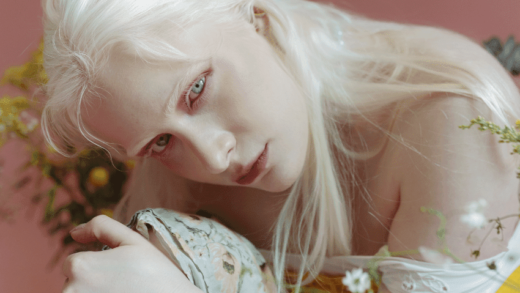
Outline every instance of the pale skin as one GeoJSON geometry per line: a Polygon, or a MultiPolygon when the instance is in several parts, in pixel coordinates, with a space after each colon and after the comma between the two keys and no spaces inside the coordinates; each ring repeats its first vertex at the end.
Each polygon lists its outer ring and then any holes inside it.
{"type": "MultiPolygon", "coordinates": [[[[201,208],[214,215],[231,228],[248,238],[259,248],[269,248],[271,236],[268,229],[274,224],[286,193],[303,168],[308,136],[308,120],[304,98],[297,85],[276,60],[276,54],[264,36],[262,16],[253,25],[247,22],[232,32],[213,27],[193,27],[171,40],[177,48],[206,60],[189,69],[190,63],[175,63],[160,66],[148,64],[124,54],[114,54],[99,80],[103,98],[92,100],[84,115],[87,126],[102,139],[119,145],[130,155],[134,155],[151,141],[153,156],[174,173],[187,179],[191,187],[190,201],[197,200],[198,206],[181,210],[189,213],[201,208]],[[266,170],[250,185],[242,186],[234,181],[237,173],[260,153],[267,143],[270,149],[266,170]],[[180,91],[188,90],[190,96],[182,96],[172,104],[171,111],[164,111],[175,86],[185,75],[190,76],[180,91]],[[203,94],[192,87],[205,76],[203,94]],[[189,104],[201,98],[196,107],[190,108],[189,104]]],[[[358,171],[364,183],[354,198],[353,255],[373,255],[385,243],[392,252],[424,247],[439,248],[436,233],[439,219],[420,212],[421,206],[434,208],[444,213],[448,219],[447,243],[452,251],[466,261],[472,261],[468,253],[479,244],[468,244],[465,240],[471,229],[460,222],[459,217],[468,202],[484,197],[489,203],[486,215],[490,218],[519,212],[518,185],[507,145],[499,145],[496,138],[476,131],[459,131],[458,126],[479,115],[494,118],[483,103],[451,95],[437,94],[408,103],[392,116],[382,112],[373,115],[385,125],[390,125],[387,116],[395,120],[390,131],[403,141],[390,139],[378,155],[358,165],[358,171]],[[367,190],[370,204],[360,198],[361,190],[367,190]]],[[[146,240],[123,225],[105,217],[99,217],[71,233],[78,242],[100,241],[114,248],[109,251],[74,254],[65,261],[63,270],[68,279],[63,292],[199,292],[170,260],[146,240]]],[[[516,224],[516,218],[504,221],[504,238],[502,242],[488,242],[483,246],[481,259],[503,252],[516,224]]],[[[367,130],[364,140],[378,142],[381,137],[367,130]]],[[[478,231],[476,235],[482,237],[486,231],[478,231]]],[[[422,260],[416,254],[407,257],[422,260]]],[[[360,122],[361,130],[368,126],[360,122]]]]}

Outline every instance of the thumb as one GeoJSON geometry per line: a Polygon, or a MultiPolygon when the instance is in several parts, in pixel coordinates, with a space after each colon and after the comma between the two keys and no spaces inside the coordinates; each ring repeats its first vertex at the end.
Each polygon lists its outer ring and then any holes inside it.
{"type": "Polygon", "coordinates": [[[70,232],[71,235],[74,240],[81,243],[88,243],[98,241],[112,248],[121,246],[141,244],[146,241],[141,235],[115,220],[104,215],[100,215],[95,217],[90,221],[77,227],[70,232]]]}

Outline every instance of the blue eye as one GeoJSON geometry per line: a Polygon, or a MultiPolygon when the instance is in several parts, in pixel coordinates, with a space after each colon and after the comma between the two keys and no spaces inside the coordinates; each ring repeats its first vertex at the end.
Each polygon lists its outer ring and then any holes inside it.
{"type": "Polygon", "coordinates": [[[206,77],[203,77],[193,84],[189,92],[188,92],[186,96],[186,100],[187,106],[191,108],[192,104],[197,100],[203,91],[205,86],[206,81],[206,77]]]}
{"type": "Polygon", "coordinates": [[[200,94],[202,91],[204,87],[205,81],[205,77],[202,77],[201,79],[192,86],[191,91],[196,94],[200,94]]]}

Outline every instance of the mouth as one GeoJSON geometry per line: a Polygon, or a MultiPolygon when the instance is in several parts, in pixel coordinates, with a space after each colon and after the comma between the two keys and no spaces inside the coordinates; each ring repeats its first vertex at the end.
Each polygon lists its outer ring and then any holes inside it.
{"type": "Polygon", "coordinates": [[[257,160],[252,164],[249,170],[245,174],[238,178],[235,182],[241,185],[248,185],[254,182],[257,177],[265,170],[268,158],[268,145],[266,144],[264,149],[262,153],[258,156],[257,160]]]}

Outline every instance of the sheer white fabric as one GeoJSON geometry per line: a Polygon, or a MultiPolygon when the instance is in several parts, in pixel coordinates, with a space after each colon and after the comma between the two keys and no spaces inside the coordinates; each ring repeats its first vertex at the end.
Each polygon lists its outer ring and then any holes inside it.
{"type": "MultiPolygon", "coordinates": [[[[392,293],[437,293],[441,292],[468,293],[494,293],[498,290],[513,271],[520,266],[520,225],[517,224],[514,234],[508,244],[508,250],[490,258],[464,264],[440,265],[396,257],[387,257],[379,263],[378,267],[383,276],[383,282],[392,293]],[[488,265],[494,261],[497,270],[490,270],[488,265]]],[[[326,260],[322,273],[338,275],[343,274],[348,270],[359,267],[367,269],[372,256],[346,256],[344,257],[331,257],[326,260]]],[[[290,267],[297,268],[299,263],[299,255],[290,255],[287,262],[290,267]]],[[[520,280],[507,283],[513,288],[517,288],[520,293],[520,280]]],[[[266,259],[271,260],[273,255],[268,251],[260,250],[266,259]]]]}

